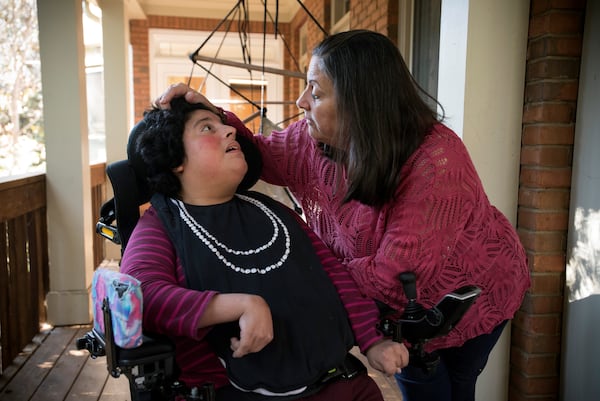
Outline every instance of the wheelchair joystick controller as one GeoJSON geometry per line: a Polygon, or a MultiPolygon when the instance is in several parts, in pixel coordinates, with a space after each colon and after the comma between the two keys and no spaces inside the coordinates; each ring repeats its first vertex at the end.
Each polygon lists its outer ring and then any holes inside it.
{"type": "MultiPolygon", "coordinates": [[[[399,274],[399,278],[402,283],[403,289],[408,301],[401,319],[406,322],[415,322],[415,323],[423,321],[426,311],[422,305],[417,301],[416,278],[413,272],[407,272],[399,274]]],[[[404,336],[408,340],[407,334],[405,331],[404,336]]]]}
{"type": "Polygon", "coordinates": [[[395,320],[385,316],[381,321],[379,327],[382,332],[393,340],[399,342],[405,341],[409,344],[410,364],[420,368],[427,374],[432,373],[439,363],[439,357],[435,352],[429,353],[424,350],[424,346],[429,340],[446,335],[460,320],[481,292],[479,288],[472,286],[464,286],[451,293],[445,295],[438,304],[428,309],[418,302],[417,298],[416,275],[412,272],[403,272],[398,277],[402,284],[404,292],[407,298],[407,303],[401,316],[395,320]]]}

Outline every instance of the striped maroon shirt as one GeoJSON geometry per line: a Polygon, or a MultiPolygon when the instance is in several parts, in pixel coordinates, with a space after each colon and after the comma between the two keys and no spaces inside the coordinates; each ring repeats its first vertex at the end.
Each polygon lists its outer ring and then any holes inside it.
{"type": "MultiPolygon", "coordinates": [[[[198,322],[208,302],[216,293],[212,291],[198,291],[187,289],[183,268],[172,244],[154,208],[150,207],[140,219],[129,241],[121,262],[121,271],[137,278],[141,282],[144,300],[144,327],[146,331],[167,335],[175,341],[177,365],[181,370],[180,379],[189,386],[199,385],[206,382],[213,382],[217,388],[229,384],[225,371],[217,357],[203,338],[209,329],[198,329],[198,322]]],[[[335,286],[348,313],[349,320],[355,335],[356,343],[363,352],[384,336],[375,328],[379,318],[379,313],[373,301],[361,293],[347,270],[297,215],[297,220],[311,240],[325,270],[335,286]]]]}

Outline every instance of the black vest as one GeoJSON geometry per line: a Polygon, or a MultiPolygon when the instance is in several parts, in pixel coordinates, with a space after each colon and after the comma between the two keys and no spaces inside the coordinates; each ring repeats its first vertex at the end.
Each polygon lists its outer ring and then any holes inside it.
{"type": "Polygon", "coordinates": [[[290,209],[260,193],[250,192],[241,195],[258,200],[274,212],[289,232],[289,253],[279,267],[276,263],[286,254],[285,231],[276,218],[274,222],[257,206],[236,196],[232,201],[216,206],[199,206],[185,205],[186,212],[216,240],[230,249],[239,250],[257,249],[277,237],[272,243],[259,252],[248,256],[230,254],[220,247],[215,248],[223,257],[218,257],[190,228],[180,215],[182,209],[169,198],[158,194],[153,196],[152,203],[166,228],[184,268],[189,288],[197,290],[214,290],[223,293],[248,293],[261,295],[270,306],[274,327],[274,339],[262,351],[233,359],[229,344],[229,338],[239,336],[238,322],[214,326],[207,338],[224,364],[233,385],[242,389],[254,391],[261,388],[274,393],[292,392],[317,383],[331,369],[340,365],[355,342],[346,312],[334,286],[324,270],[309,238],[292,215],[290,209]],[[274,223],[278,228],[279,234],[274,236],[274,223]]]}

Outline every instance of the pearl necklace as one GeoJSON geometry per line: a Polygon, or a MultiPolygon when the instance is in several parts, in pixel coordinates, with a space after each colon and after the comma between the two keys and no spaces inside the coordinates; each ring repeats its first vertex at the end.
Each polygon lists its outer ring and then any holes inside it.
{"type": "Polygon", "coordinates": [[[269,219],[273,226],[273,235],[268,242],[255,249],[239,250],[231,249],[219,241],[191,216],[185,205],[181,200],[170,199],[177,206],[181,218],[195,235],[200,239],[219,260],[234,271],[246,274],[264,274],[277,268],[281,267],[290,254],[290,236],[288,230],[279,217],[264,204],[256,199],[240,194],[235,194],[235,196],[258,207],[269,219]],[[235,265],[226,258],[219,250],[220,249],[229,254],[246,256],[259,253],[267,249],[272,246],[279,236],[279,225],[282,229],[285,237],[285,250],[281,258],[275,263],[263,268],[255,267],[240,267],[235,265]]]}

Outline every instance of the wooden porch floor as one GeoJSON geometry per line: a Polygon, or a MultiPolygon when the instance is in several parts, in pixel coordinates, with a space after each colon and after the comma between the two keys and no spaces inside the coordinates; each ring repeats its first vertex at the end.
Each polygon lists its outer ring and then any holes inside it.
{"type": "Polygon", "coordinates": [[[69,327],[57,327],[40,333],[32,342],[3,373],[0,377],[0,401],[53,401],[68,400],[77,401],[81,400],[92,401],[126,401],[130,400],[127,378],[123,377],[116,379],[109,376],[106,366],[105,358],[90,359],[88,351],[76,349],[75,340],[89,331],[91,326],[73,326],[69,327]]]}
{"type": "MultiPolygon", "coordinates": [[[[91,359],[87,351],[76,349],[75,341],[90,330],[90,326],[71,326],[69,327],[58,327],[42,331],[32,342],[0,376],[0,400],[9,401],[130,401],[128,382],[124,376],[118,379],[112,378],[107,372],[105,357],[91,359]]],[[[388,378],[376,372],[369,371],[371,375],[379,385],[383,392],[386,401],[401,401],[401,396],[393,378],[388,378]]]]}

